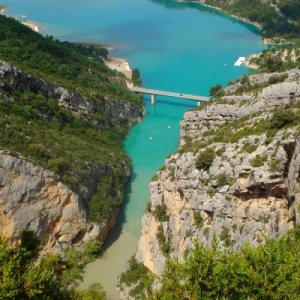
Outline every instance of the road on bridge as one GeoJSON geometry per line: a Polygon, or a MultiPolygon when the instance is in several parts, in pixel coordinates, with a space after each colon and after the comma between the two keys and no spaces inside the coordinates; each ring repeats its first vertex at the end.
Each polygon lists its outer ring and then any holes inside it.
{"type": "Polygon", "coordinates": [[[193,101],[200,102],[205,102],[209,101],[209,98],[208,97],[192,95],[188,94],[173,92],[157,90],[152,89],[148,89],[140,87],[131,87],[130,90],[134,92],[140,93],[153,95],[158,96],[166,96],[171,97],[180,98],[193,101]]]}

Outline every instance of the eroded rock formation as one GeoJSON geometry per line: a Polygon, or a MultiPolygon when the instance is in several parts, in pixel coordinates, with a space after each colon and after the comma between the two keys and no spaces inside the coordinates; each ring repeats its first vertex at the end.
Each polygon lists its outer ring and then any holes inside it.
{"type": "Polygon", "coordinates": [[[136,258],[154,273],[161,275],[168,257],[177,257],[182,260],[184,253],[192,248],[195,241],[208,245],[215,239],[219,242],[219,247],[228,247],[237,250],[246,242],[256,246],[268,237],[275,237],[291,228],[300,221],[299,177],[300,159],[300,144],[298,122],[294,115],[298,113],[299,109],[297,104],[300,100],[300,70],[293,70],[282,74],[260,74],[252,75],[226,88],[224,96],[214,101],[203,108],[187,112],[181,123],[181,136],[179,152],[166,159],[164,167],[150,184],[151,200],[142,222],[142,234],[140,239],[136,258]]]}

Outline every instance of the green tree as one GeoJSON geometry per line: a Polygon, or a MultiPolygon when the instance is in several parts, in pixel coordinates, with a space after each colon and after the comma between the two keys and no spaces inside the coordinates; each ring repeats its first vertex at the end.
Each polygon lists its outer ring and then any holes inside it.
{"type": "Polygon", "coordinates": [[[211,250],[198,244],[190,255],[186,257],[184,263],[180,263],[175,259],[169,262],[161,280],[162,287],[155,295],[154,299],[166,300],[172,299],[176,300],[193,299],[267,299],[299,299],[300,289],[300,259],[299,255],[300,247],[300,228],[299,226],[278,239],[270,239],[264,244],[256,248],[245,245],[239,253],[233,252],[217,251],[215,245],[211,250]]]}
{"type": "Polygon", "coordinates": [[[77,294],[75,290],[63,288],[52,269],[45,268],[34,260],[30,259],[33,255],[23,247],[12,247],[6,239],[0,236],[0,299],[24,300],[31,299],[45,299],[49,300],[66,299],[77,299],[77,294]]]}
{"type": "Polygon", "coordinates": [[[214,160],[216,155],[214,149],[210,148],[206,148],[205,151],[199,154],[196,160],[196,168],[199,170],[203,170],[201,169],[208,171],[214,160]]]}
{"type": "Polygon", "coordinates": [[[221,84],[217,84],[217,85],[211,87],[209,91],[209,95],[213,97],[223,96],[224,95],[224,91],[222,86],[221,84]]]}

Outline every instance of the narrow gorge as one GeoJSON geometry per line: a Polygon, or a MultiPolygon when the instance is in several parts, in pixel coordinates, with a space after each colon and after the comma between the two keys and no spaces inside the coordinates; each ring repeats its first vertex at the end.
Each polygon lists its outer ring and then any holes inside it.
{"type": "Polygon", "coordinates": [[[180,1],[170,0],[96,1],[59,2],[34,0],[24,3],[14,0],[8,0],[0,10],[0,39],[0,299],[74,299],[78,300],[135,299],[163,300],[204,299],[297,299],[299,292],[300,260],[297,255],[300,245],[300,140],[300,81],[299,18],[300,6],[296,0],[255,0],[245,3],[239,0],[222,1],[218,0],[180,1]],[[127,86],[139,83],[146,89],[163,90],[176,93],[210,97],[209,101],[198,106],[188,100],[158,96],[156,104],[152,106],[150,96],[134,94],[127,86]],[[134,75],[132,82],[128,82],[128,71],[134,75]],[[126,74],[121,74],[122,64],[126,65],[126,74]]]}

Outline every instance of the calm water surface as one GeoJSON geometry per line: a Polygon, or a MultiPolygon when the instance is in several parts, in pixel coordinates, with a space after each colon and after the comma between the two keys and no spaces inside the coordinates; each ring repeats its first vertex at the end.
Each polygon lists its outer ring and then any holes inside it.
{"type": "MultiPolygon", "coordinates": [[[[202,95],[208,95],[209,88],[216,83],[224,84],[248,72],[246,68],[232,66],[239,56],[247,56],[263,49],[257,30],[252,26],[241,23],[220,13],[196,4],[187,4],[161,0],[75,0],[6,0],[9,15],[22,16],[24,20],[30,19],[40,24],[44,33],[50,34],[58,38],[73,41],[97,42],[116,46],[111,55],[124,56],[133,68],[140,69],[145,87],[202,95]]],[[[83,285],[85,287],[94,282],[100,282],[108,292],[111,299],[117,299],[116,287],[117,278],[131,255],[135,252],[140,229],[140,221],[149,198],[149,182],[154,173],[161,167],[166,157],[177,149],[179,133],[179,122],[184,112],[193,107],[189,102],[175,99],[159,98],[156,106],[152,108],[146,96],[145,100],[147,112],[144,122],[135,126],[131,131],[124,143],[127,152],[131,157],[133,165],[133,176],[121,214],[118,225],[107,245],[107,250],[104,257],[88,266],[83,285]]]]}

